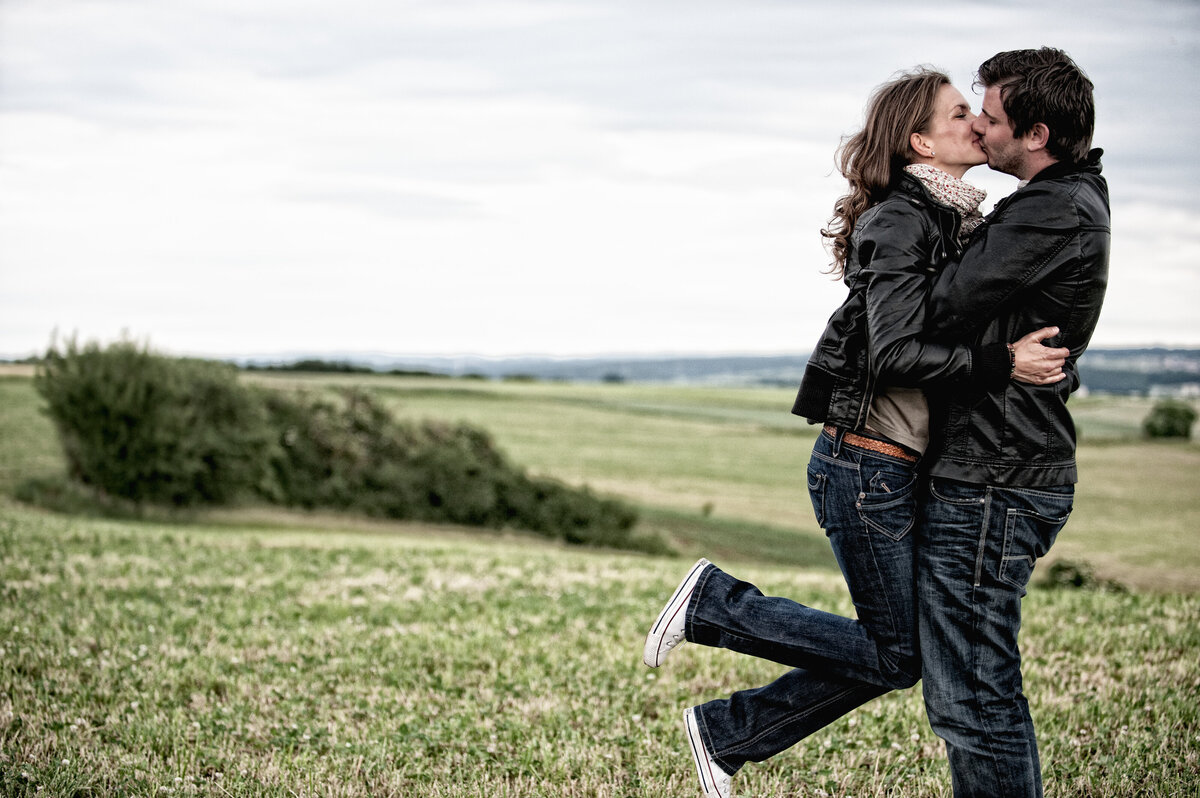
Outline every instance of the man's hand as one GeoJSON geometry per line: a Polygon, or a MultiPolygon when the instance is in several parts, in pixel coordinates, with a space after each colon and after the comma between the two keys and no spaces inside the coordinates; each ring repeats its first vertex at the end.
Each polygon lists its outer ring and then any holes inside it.
{"type": "Polygon", "coordinates": [[[1014,357],[1014,368],[1012,379],[1032,385],[1047,385],[1059,382],[1066,377],[1063,368],[1066,358],[1070,353],[1070,349],[1046,347],[1040,342],[1059,333],[1059,327],[1047,327],[1029,333],[1011,345],[1014,357]]]}

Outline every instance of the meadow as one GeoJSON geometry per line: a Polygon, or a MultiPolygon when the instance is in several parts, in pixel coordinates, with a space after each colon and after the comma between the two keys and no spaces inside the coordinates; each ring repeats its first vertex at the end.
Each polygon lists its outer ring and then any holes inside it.
{"type": "MultiPolygon", "coordinates": [[[[804,482],[804,469],[817,429],[789,412],[795,391],[784,388],[725,388],[686,386],[497,382],[316,375],[306,378],[271,375],[254,377],[273,385],[323,390],[332,385],[369,387],[398,415],[410,418],[439,418],[464,421],[491,431],[504,451],[533,470],[630,499],[643,508],[644,529],[666,535],[682,554],[835,568],[821,531],[816,525],[804,482]]],[[[1071,401],[1080,437],[1078,495],[1072,519],[1057,541],[1048,562],[1061,558],[1088,565],[1099,575],[1140,589],[1200,592],[1200,442],[1144,441],[1139,425],[1154,403],[1141,397],[1090,397],[1071,401]]]]}
{"type": "MultiPolygon", "coordinates": [[[[404,417],[464,420],[488,429],[514,460],[536,471],[630,499],[642,510],[642,526],[668,538],[678,556],[658,557],[559,545],[534,537],[243,507],[192,515],[112,519],[55,514],[7,499],[27,478],[62,473],[62,459],[27,377],[0,379],[0,795],[429,796],[648,796],[697,794],[694,775],[678,726],[683,708],[775,677],[779,666],[691,645],[656,672],[639,662],[644,629],[693,557],[702,552],[766,590],[843,614],[852,610],[799,481],[814,430],[788,415],[789,390],[630,385],[586,385],[263,375],[252,379],[316,391],[352,382],[373,391],[404,417]]],[[[1039,728],[1048,796],[1200,796],[1200,454],[1196,443],[1148,443],[1137,436],[1145,401],[1097,398],[1079,402],[1081,482],[1076,512],[1052,554],[1090,567],[1101,580],[1092,590],[1033,586],[1025,604],[1026,687],[1039,728]]],[[[927,729],[918,690],[879,699],[767,764],[748,766],[734,781],[738,796],[949,796],[948,775],[940,741],[927,729]]]]}

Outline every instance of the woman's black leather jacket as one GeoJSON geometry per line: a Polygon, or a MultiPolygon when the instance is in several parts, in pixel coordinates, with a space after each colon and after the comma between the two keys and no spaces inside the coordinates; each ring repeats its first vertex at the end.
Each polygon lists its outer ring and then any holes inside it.
{"type": "Polygon", "coordinates": [[[829,423],[851,430],[863,430],[872,398],[880,386],[924,387],[965,382],[988,386],[1008,381],[1010,361],[1006,343],[983,347],[918,339],[925,327],[929,280],[946,262],[962,255],[958,237],[960,218],[955,210],[934,200],[917,177],[901,172],[888,195],[860,217],[850,239],[843,280],[850,292],[841,306],[834,312],[809,359],[792,411],[814,423],[829,423]]]}

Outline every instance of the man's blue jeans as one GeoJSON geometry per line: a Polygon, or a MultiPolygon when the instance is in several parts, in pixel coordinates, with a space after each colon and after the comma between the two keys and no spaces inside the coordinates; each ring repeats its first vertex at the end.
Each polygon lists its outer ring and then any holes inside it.
{"type": "Polygon", "coordinates": [[[946,743],[955,798],[1041,798],[1041,773],[1033,725],[1022,687],[1018,641],[1021,605],[1036,560],[1047,552],[1072,509],[1073,485],[1036,488],[1002,488],[933,478],[923,505],[917,543],[919,626],[924,698],[931,727],[946,743]]]}
{"type": "Polygon", "coordinates": [[[814,609],[785,598],[764,596],[757,588],[710,565],[702,574],[690,600],[685,633],[689,641],[723,648],[784,664],[794,668],[769,685],[703,704],[696,711],[696,721],[710,755],[731,775],[748,761],[762,761],[782,751],[856,707],[888,691],[912,686],[918,679],[914,563],[915,465],[903,460],[842,444],[841,437],[820,433],[808,467],[809,490],[818,521],[826,531],[849,588],[858,618],[852,619],[814,609]]]}

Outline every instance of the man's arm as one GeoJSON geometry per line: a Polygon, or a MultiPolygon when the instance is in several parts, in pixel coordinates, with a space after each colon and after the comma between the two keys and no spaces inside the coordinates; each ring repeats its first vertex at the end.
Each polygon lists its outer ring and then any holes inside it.
{"type": "MultiPolygon", "coordinates": [[[[1011,357],[1011,379],[1031,385],[1045,385],[1059,382],[1068,376],[1065,370],[1070,350],[1066,348],[1053,348],[1044,346],[1041,342],[1058,334],[1060,330],[1056,327],[1046,327],[1027,334],[1008,347],[1011,357]]],[[[1072,391],[1078,387],[1078,379],[1076,375],[1072,391]]]]}
{"type": "Polygon", "coordinates": [[[1080,222],[1073,203],[1061,188],[1051,183],[1036,183],[1022,189],[978,231],[960,261],[948,264],[935,278],[931,291],[926,326],[938,339],[959,340],[997,316],[1022,290],[1042,280],[1058,263],[1056,256],[1080,234],[1080,222]]]}
{"type": "Polygon", "coordinates": [[[925,330],[932,255],[918,215],[909,205],[876,217],[862,233],[858,246],[867,286],[866,306],[870,368],[882,385],[924,387],[966,381],[984,385],[999,385],[1012,378],[1033,384],[1048,384],[1062,380],[1061,366],[1066,351],[1043,347],[1040,342],[1058,331],[1039,330],[1023,337],[1011,347],[1003,342],[980,346],[933,339],[925,330]]]}

